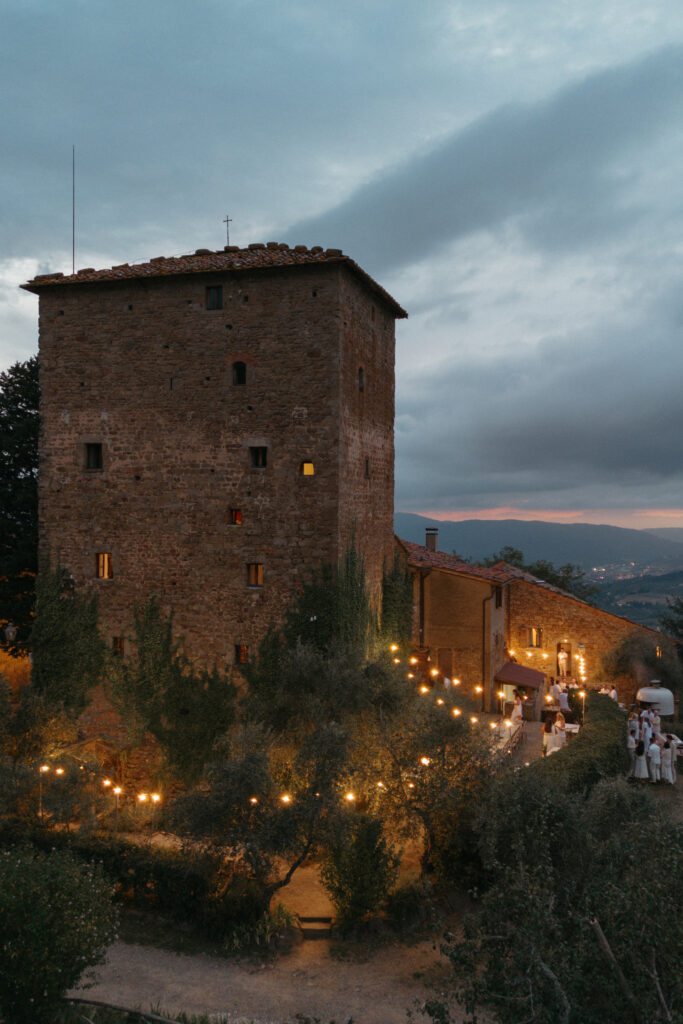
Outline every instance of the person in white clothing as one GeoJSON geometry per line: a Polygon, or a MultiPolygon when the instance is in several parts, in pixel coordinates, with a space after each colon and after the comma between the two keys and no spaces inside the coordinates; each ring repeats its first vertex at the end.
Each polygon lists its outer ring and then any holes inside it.
{"type": "Polygon", "coordinates": [[[520,696],[516,693],[514,701],[511,718],[513,725],[521,724],[523,718],[522,703],[520,696]]]}
{"type": "Polygon", "coordinates": [[[618,702],[618,693],[613,683],[609,691],[609,696],[616,702],[618,702]]]}
{"type": "Polygon", "coordinates": [[[672,753],[671,757],[672,784],[676,784],[677,779],[678,747],[677,741],[672,734],[667,734],[667,740],[670,744],[672,753]]]}
{"type": "Polygon", "coordinates": [[[636,751],[635,778],[639,780],[644,781],[648,779],[648,769],[646,761],[646,756],[645,747],[642,740],[637,743],[636,751]]]}
{"type": "Polygon", "coordinates": [[[673,785],[672,762],[672,749],[669,740],[666,740],[663,748],[661,752],[661,778],[663,782],[673,785]]]}
{"type": "Polygon", "coordinates": [[[635,730],[633,728],[629,733],[627,740],[627,749],[629,754],[630,762],[629,778],[635,777],[636,753],[637,739],[635,730]]]}
{"type": "Polygon", "coordinates": [[[561,749],[566,743],[566,739],[565,720],[563,715],[559,712],[556,716],[553,728],[554,745],[556,749],[561,749]]]}
{"type": "Polygon", "coordinates": [[[650,743],[647,751],[647,755],[649,763],[650,775],[650,779],[652,783],[659,783],[661,775],[661,750],[657,742],[653,739],[650,743]]]}

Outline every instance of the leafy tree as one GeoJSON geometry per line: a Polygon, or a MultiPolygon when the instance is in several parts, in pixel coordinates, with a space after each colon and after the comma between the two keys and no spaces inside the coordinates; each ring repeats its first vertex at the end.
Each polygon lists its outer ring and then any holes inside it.
{"type": "Polygon", "coordinates": [[[668,612],[660,617],[660,621],[662,628],[668,635],[677,641],[677,650],[679,661],[683,662],[683,598],[677,597],[667,601],[668,612]]]}
{"type": "Polygon", "coordinates": [[[351,812],[342,817],[338,835],[330,842],[322,860],[320,872],[322,883],[336,908],[340,927],[344,931],[360,922],[363,917],[377,911],[383,904],[396,880],[400,858],[391,847],[384,835],[381,821],[369,815],[351,812]]]}
{"type": "Polygon", "coordinates": [[[135,655],[127,659],[112,659],[109,672],[109,687],[112,700],[127,724],[133,740],[139,742],[146,732],[152,733],[161,746],[168,768],[181,781],[190,784],[197,780],[210,757],[213,745],[227,730],[234,720],[235,687],[218,669],[195,669],[182,652],[172,633],[172,617],[162,617],[157,600],[152,598],[135,613],[135,655]]]}
{"type": "Polygon", "coordinates": [[[101,681],[106,663],[106,646],[98,628],[97,597],[77,594],[68,573],[59,565],[53,570],[48,562],[37,577],[35,616],[31,636],[33,662],[32,673],[32,684],[36,692],[44,698],[47,709],[54,713],[61,708],[73,716],[78,716],[86,706],[88,692],[101,681]]]}
{"type": "Polygon", "coordinates": [[[599,587],[586,581],[585,573],[577,564],[567,563],[558,567],[543,558],[531,563],[525,563],[523,554],[520,550],[510,546],[505,546],[497,553],[483,560],[482,564],[486,566],[493,566],[501,561],[520,569],[590,604],[595,604],[594,598],[599,592],[599,587]]]}
{"type": "Polygon", "coordinates": [[[0,374],[0,565],[0,624],[12,620],[19,630],[15,643],[18,648],[25,647],[28,639],[35,594],[35,577],[37,570],[37,492],[39,413],[38,357],[34,357],[26,362],[18,362],[0,374]]]}
{"type": "Polygon", "coordinates": [[[413,612],[413,590],[412,577],[406,567],[397,555],[390,570],[384,573],[382,584],[382,606],[380,635],[385,643],[393,642],[404,648],[409,644],[412,636],[413,612]]]}
{"type": "Polygon", "coordinates": [[[333,725],[320,725],[296,748],[285,749],[262,730],[251,728],[236,730],[217,753],[221,754],[207,770],[206,785],[179,798],[172,811],[172,822],[179,831],[214,847],[228,848],[261,893],[262,909],[267,911],[275,893],[288,884],[298,867],[324,844],[335,829],[335,822],[343,808],[343,783],[348,757],[348,739],[344,730],[333,725]]]}
{"type": "Polygon", "coordinates": [[[75,987],[85,970],[102,962],[107,948],[114,938],[116,915],[111,903],[112,891],[98,867],[79,864],[69,853],[54,851],[48,855],[29,849],[12,849],[0,852],[0,1009],[7,1024],[45,1024],[56,1019],[61,999],[69,988],[75,987]]]}
{"type": "Polygon", "coordinates": [[[471,725],[465,700],[454,700],[451,695],[424,694],[411,689],[404,703],[394,709],[380,709],[375,715],[365,714],[356,733],[353,760],[355,773],[354,787],[372,796],[368,806],[391,823],[398,836],[421,836],[424,844],[422,859],[423,873],[436,871],[439,881],[448,881],[448,861],[455,859],[455,848],[466,838],[468,821],[474,814],[478,800],[489,779],[493,765],[490,738],[483,734],[478,723],[471,725]]]}
{"type": "MultiPolygon", "coordinates": [[[[448,936],[444,949],[453,967],[456,997],[476,1021],[476,1006],[490,1005],[502,1024],[602,1023],[607,1020],[647,1022],[657,1019],[680,1020],[683,986],[679,968],[683,947],[683,926],[674,906],[683,878],[683,830],[659,813],[648,794],[620,780],[601,782],[587,798],[567,793],[537,772],[504,778],[484,802],[476,827],[490,883],[474,914],[466,920],[463,938],[448,936]]],[[[440,1020],[450,1020],[442,1003],[440,1020]]]]}
{"type": "Polygon", "coordinates": [[[620,677],[629,679],[635,688],[649,685],[650,680],[659,679],[662,684],[676,692],[681,685],[682,675],[681,664],[671,645],[663,639],[659,644],[655,638],[641,633],[634,633],[624,638],[620,644],[605,655],[603,659],[603,672],[607,678],[614,679],[620,677]]]}

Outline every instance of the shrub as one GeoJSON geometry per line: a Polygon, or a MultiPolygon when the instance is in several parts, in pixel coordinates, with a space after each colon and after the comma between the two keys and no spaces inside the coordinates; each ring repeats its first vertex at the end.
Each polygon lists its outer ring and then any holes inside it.
{"type": "Polygon", "coordinates": [[[320,873],[322,882],[338,912],[338,923],[344,931],[357,923],[366,915],[378,910],[384,902],[396,878],[400,858],[388,844],[383,834],[381,821],[366,815],[350,815],[342,836],[330,846],[322,861],[320,873]]]}
{"type": "Polygon", "coordinates": [[[220,939],[229,934],[237,923],[250,925],[257,920],[262,911],[261,891],[254,882],[219,856],[189,848],[167,849],[120,841],[115,845],[100,838],[86,839],[56,834],[33,833],[33,840],[37,845],[64,844],[81,860],[99,862],[107,876],[115,886],[115,898],[126,906],[145,911],[152,911],[191,926],[198,932],[212,939],[220,939]]]}
{"type": "Polygon", "coordinates": [[[115,914],[110,898],[111,890],[98,867],[79,864],[68,852],[56,851],[46,854],[25,847],[0,852],[0,1009],[7,1024],[43,1024],[52,1018],[64,993],[76,984],[85,969],[102,962],[107,947],[114,938],[115,914]]]}

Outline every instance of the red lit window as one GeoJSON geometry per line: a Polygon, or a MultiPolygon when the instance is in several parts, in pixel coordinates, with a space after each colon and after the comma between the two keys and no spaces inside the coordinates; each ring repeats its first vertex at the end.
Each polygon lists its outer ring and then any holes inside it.
{"type": "Polygon", "coordinates": [[[249,657],[249,649],[247,644],[235,644],[235,664],[242,665],[248,663],[249,657]]]}

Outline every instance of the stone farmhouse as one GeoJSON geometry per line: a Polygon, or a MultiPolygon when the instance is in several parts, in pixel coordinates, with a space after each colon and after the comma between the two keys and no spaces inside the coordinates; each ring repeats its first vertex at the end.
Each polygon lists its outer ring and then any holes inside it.
{"type": "Polygon", "coordinates": [[[658,646],[671,642],[666,636],[597,608],[517,568],[502,562],[492,567],[475,566],[438,550],[438,530],[428,527],[425,546],[397,539],[397,551],[413,577],[415,615],[414,620],[413,651],[423,676],[458,678],[465,692],[471,694],[479,686],[483,710],[495,712],[501,709],[500,692],[505,703],[511,701],[514,687],[522,687],[538,714],[547,681],[564,675],[580,684],[596,679],[603,657],[629,635],[638,634],[652,638],[658,646]]]}
{"type": "Polygon", "coordinates": [[[353,542],[365,558],[369,587],[377,601],[384,565],[393,559],[395,319],[408,315],[383,288],[340,250],[270,243],[186,255],[75,273],[40,275],[22,287],[40,296],[41,443],[39,485],[40,544],[43,558],[47,552],[71,573],[77,586],[97,593],[103,630],[116,652],[125,653],[136,607],[155,594],[194,661],[232,665],[247,661],[272,621],[278,621],[311,571],[325,563],[335,564],[353,542]]]}

